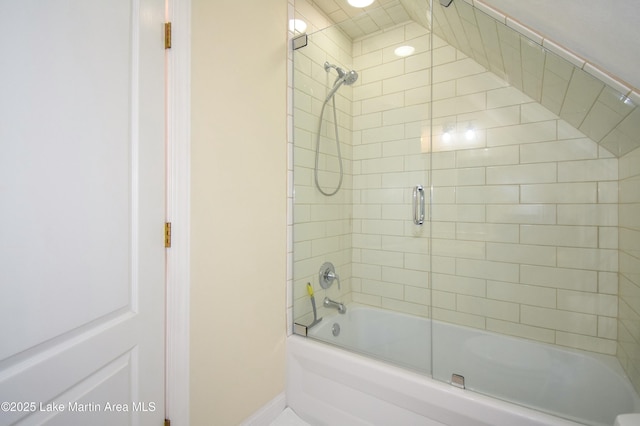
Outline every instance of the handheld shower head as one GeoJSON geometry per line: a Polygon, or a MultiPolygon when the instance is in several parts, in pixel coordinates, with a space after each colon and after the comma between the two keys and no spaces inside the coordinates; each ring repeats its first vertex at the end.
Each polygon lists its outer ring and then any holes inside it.
{"type": "Polygon", "coordinates": [[[344,84],[350,85],[354,83],[358,78],[358,73],[354,70],[346,71],[342,68],[328,62],[324,62],[324,68],[326,72],[329,72],[331,68],[335,69],[338,75],[335,82],[334,81],[334,86],[340,80],[344,80],[344,84]]]}
{"type": "Polygon", "coordinates": [[[349,70],[344,77],[344,83],[347,85],[351,85],[357,81],[358,77],[358,73],[354,70],[349,70]]]}
{"type": "Polygon", "coordinates": [[[343,84],[352,85],[358,78],[357,72],[353,70],[348,71],[328,62],[324,62],[324,68],[327,73],[333,68],[338,73],[333,85],[324,101],[320,112],[320,116],[316,138],[314,177],[315,184],[320,193],[326,196],[332,196],[336,194],[341,187],[343,180],[343,164],[340,149],[338,122],[335,94],[343,84]],[[322,189],[319,182],[318,172],[319,168],[320,148],[320,136],[325,108],[330,100],[333,100],[333,122],[335,133],[336,151],[337,149],[339,168],[339,180],[335,190],[327,192],[322,189]]]}
{"type": "Polygon", "coordinates": [[[324,62],[324,68],[327,73],[331,68],[335,69],[338,75],[335,80],[333,88],[330,91],[326,98],[327,102],[333,96],[342,84],[351,85],[357,81],[358,77],[358,73],[354,70],[346,71],[342,68],[328,62],[324,62]]]}

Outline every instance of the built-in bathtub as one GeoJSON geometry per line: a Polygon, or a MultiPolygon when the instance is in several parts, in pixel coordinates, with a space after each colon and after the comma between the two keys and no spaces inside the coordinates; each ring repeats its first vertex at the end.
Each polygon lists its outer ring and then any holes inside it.
{"type": "Polygon", "coordinates": [[[617,414],[640,411],[640,401],[615,358],[525,340],[379,309],[350,304],[345,315],[325,316],[321,322],[308,331],[310,337],[290,336],[288,343],[288,375],[287,394],[288,404],[303,418],[315,425],[405,424],[436,425],[568,425],[572,424],[613,425],[617,414]],[[452,374],[463,376],[466,390],[450,385],[452,374]],[[517,404],[525,404],[538,410],[531,409],[517,404]],[[496,397],[485,396],[472,390],[496,397]],[[433,351],[430,344],[433,335],[433,351]]]}

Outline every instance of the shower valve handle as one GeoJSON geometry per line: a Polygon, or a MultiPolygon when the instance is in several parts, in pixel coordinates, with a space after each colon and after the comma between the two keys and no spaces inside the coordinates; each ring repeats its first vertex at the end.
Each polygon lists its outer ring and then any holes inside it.
{"type": "Polygon", "coordinates": [[[338,289],[340,290],[341,288],[339,275],[335,273],[335,268],[331,262],[325,262],[321,267],[319,273],[319,280],[320,286],[324,289],[329,288],[332,284],[334,280],[338,282],[338,289]]]}
{"type": "Polygon", "coordinates": [[[340,282],[339,275],[334,272],[328,271],[326,275],[326,280],[330,281],[337,280],[338,286],[339,291],[341,288],[340,282]]]}

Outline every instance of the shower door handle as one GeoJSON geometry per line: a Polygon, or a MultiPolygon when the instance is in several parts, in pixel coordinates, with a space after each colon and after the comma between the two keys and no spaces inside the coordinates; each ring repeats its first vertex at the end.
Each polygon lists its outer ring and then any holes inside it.
{"type": "Polygon", "coordinates": [[[423,185],[416,185],[413,190],[413,220],[416,225],[421,225],[424,223],[425,215],[425,193],[423,185]]]}

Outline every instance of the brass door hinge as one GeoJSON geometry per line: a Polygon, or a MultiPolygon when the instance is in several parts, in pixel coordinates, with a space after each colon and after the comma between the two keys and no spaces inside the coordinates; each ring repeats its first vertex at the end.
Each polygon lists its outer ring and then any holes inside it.
{"type": "Polygon", "coordinates": [[[164,426],[170,426],[171,423],[169,419],[165,419],[164,422],[164,426]]]}
{"type": "Polygon", "coordinates": [[[167,22],[166,24],[165,22],[165,49],[170,49],[171,47],[172,38],[171,31],[171,22],[167,22]]]}
{"type": "Polygon", "coordinates": [[[171,223],[166,221],[165,226],[164,232],[165,236],[165,248],[170,248],[171,246],[171,223]]]}

